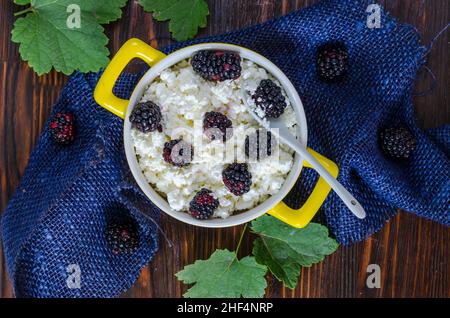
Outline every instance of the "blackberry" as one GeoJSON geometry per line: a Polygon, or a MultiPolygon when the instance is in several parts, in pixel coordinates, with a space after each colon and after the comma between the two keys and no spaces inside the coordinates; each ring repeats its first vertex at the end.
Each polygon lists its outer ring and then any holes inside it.
{"type": "Polygon", "coordinates": [[[197,73],[206,80],[218,82],[216,81],[234,80],[240,77],[241,73],[241,59],[238,53],[220,51],[202,50],[195,53],[191,60],[191,64],[195,72],[197,73]]]}
{"type": "Polygon", "coordinates": [[[228,117],[221,113],[217,112],[208,112],[204,114],[203,123],[203,129],[207,137],[211,140],[215,140],[221,136],[224,142],[228,139],[232,137],[233,133],[232,128],[232,121],[228,117]]]}
{"type": "Polygon", "coordinates": [[[105,238],[107,243],[113,254],[117,255],[122,254],[130,254],[134,252],[138,248],[139,244],[139,236],[138,225],[134,219],[128,216],[115,216],[108,221],[105,231],[105,238]]]}
{"type": "Polygon", "coordinates": [[[272,137],[272,132],[265,130],[256,130],[256,132],[250,135],[246,136],[245,143],[245,153],[246,157],[252,160],[258,160],[263,159],[272,155],[272,151],[276,146],[276,139],[272,137]]]}
{"type": "Polygon", "coordinates": [[[203,187],[194,197],[191,201],[189,207],[189,212],[194,218],[203,220],[208,219],[212,216],[219,205],[219,201],[213,196],[211,191],[203,187]]]}
{"type": "Polygon", "coordinates": [[[156,130],[161,130],[161,126],[160,121],[161,123],[162,115],[159,106],[154,103],[149,101],[142,103],[138,103],[133,109],[129,118],[133,128],[134,127],[144,133],[152,132],[156,130]]]}
{"type": "Polygon", "coordinates": [[[266,79],[261,81],[255,92],[252,97],[254,99],[256,106],[263,110],[266,117],[276,118],[280,117],[284,112],[284,111],[287,106],[284,95],[282,93],[281,88],[277,85],[270,79],[266,79]]]}
{"type": "Polygon", "coordinates": [[[228,165],[228,167],[222,171],[222,178],[225,185],[230,192],[237,196],[241,196],[249,191],[252,183],[252,176],[248,169],[248,165],[245,163],[235,163],[228,165]]]}
{"type": "Polygon", "coordinates": [[[52,136],[54,141],[58,143],[63,145],[67,145],[73,142],[75,137],[75,119],[72,113],[67,112],[65,113],[58,113],[51,119],[49,127],[52,136]]]}
{"type": "Polygon", "coordinates": [[[316,64],[316,69],[319,79],[327,83],[337,83],[343,81],[347,75],[349,64],[348,62],[349,58],[347,48],[345,44],[341,42],[329,42],[322,45],[317,49],[316,64]]]}
{"type": "Polygon", "coordinates": [[[173,140],[165,143],[163,151],[163,160],[175,166],[181,167],[189,165],[193,158],[193,147],[189,144],[181,139],[173,140]]]}
{"type": "Polygon", "coordinates": [[[405,160],[409,158],[413,152],[415,148],[416,144],[416,140],[410,131],[410,130],[405,127],[389,127],[387,128],[383,128],[379,133],[379,142],[381,149],[385,155],[393,159],[401,160],[405,160]]]}

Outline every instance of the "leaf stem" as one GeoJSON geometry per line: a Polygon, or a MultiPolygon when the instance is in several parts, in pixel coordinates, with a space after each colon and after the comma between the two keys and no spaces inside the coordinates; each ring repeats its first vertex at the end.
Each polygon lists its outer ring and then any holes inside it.
{"type": "Polygon", "coordinates": [[[15,13],[14,12],[14,16],[18,16],[29,12],[33,12],[34,10],[34,8],[33,7],[29,7],[26,9],[22,10],[15,13]]]}
{"type": "Polygon", "coordinates": [[[240,248],[245,232],[247,228],[247,224],[248,224],[247,222],[244,226],[243,230],[241,232],[239,241],[235,251],[236,257],[237,259],[237,254],[240,248]]]}

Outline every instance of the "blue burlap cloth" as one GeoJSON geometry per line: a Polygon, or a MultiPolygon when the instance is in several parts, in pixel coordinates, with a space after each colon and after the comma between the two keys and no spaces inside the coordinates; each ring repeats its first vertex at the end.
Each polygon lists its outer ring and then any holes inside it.
{"type": "MultiPolygon", "coordinates": [[[[426,50],[419,42],[419,36],[413,27],[400,24],[383,12],[381,29],[368,29],[367,24],[366,2],[353,0],[326,0],[317,5],[266,23],[226,34],[173,45],[165,49],[167,53],[192,43],[219,41],[239,44],[261,53],[280,67],[295,85],[303,101],[309,126],[309,146],[338,163],[340,170],[339,180],[351,191],[367,210],[367,218],[361,221],[352,215],[334,193],[330,194],[323,207],[328,226],[340,242],[347,244],[361,240],[378,230],[400,208],[449,226],[450,150],[450,125],[424,133],[416,126],[412,102],[412,87],[416,73],[423,63],[426,50]],[[326,84],[317,80],[315,69],[315,47],[329,40],[342,40],[348,45],[351,65],[348,80],[341,84],[326,84]],[[411,129],[418,142],[412,160],[406,163],[397,163],[385,158],[380,152],[377,143],[377,131],[381,126],[402,123],[411,129]]],[[[100,74],[76,74],[70,78],[55,106],[54,112],[69,110],[75,113],[77,121],[77,139],[70,147],[59,147],[52,142],[48,129],[44,130],[17,191],[3,215],[2,230],[7,266],[16,296],[61,297],[112,297],[129,288],[138,276],[142,267],[149,262],[157,249],[159,210],[148,201],[133,182],[125,159],[122,141],[122,120],[109,113],[94,102],[93,91],[100,74]],[[110,211],[127,209],[139,223],[141,243],[137,252],[130,256],[114,256],[106,245],[103,234],[106,216],[110,211]],[[76,263],[81,271],[80,288],[69,288],[67,267],[76,263]]],[[[315,173],[304,171],[300,180],[287,199],[289,205],[298,205],[307,196],[316,179],[315,173]]],[[[115,89],[118,96],[127,97],[137,82],[138,75],[123,75],[115,89]]]]}

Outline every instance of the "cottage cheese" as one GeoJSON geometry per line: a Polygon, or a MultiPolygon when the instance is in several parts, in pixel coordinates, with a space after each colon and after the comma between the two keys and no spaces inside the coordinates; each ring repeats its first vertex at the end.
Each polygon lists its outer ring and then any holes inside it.
{"type": "MultiPolygon", "coordinates": [[[[252,185],[250,191],[239,197],[234,195],[227,190],[222,181],[222,171],[226,165],[235,161],[243,162],[245,159],[243,147],[245,139],[249,132],[261,128],[248,111],[241,99],[241,85],[251,93],[255,91],[260,81],[269,78],[281,86],[265,69],[245,59],[241,62],[242,66],[241,78],[233,81],[215,82],[206,81],[194,72],[188,61],[184,61],[164,71],[148,87],[140,102],[151,101],[161,106],[163,131],[145,134],[133,128],[131,134],[139,164],[146,179],[156,190],[166,197],[171,208],[177,211],[187,211],[191,200],[198,190],[204,187],[211,189],[220,202],[220,206],[215,212],[215,217],[225,218],[237,211],[247,210],[254,207],[279,191],[293,164],[293,152],[281,144],[273,155],[258,162],[249,162],[249,170],[252,175],[252,185]],[[233,122],[233,137],[224,143],[220,140],[211,141],[203,134],[202,127],[203,115],[210,110],[225,113],[233,122]],[[176,167],[164,161],[162,155],[165,142],[181,137],[194,146],[194,161],[186,167],[176,167]]],[[[296,126],[294,110],[286,97],[287,107],[282,118],[295,134],[296,126]]]]}

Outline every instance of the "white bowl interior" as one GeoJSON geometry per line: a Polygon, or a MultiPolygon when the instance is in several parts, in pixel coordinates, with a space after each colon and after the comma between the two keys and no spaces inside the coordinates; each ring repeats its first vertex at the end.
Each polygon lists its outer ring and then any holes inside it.
{"type": "Polygon", "coordinates": [[[143,192],[162,210],[173,217],[183,222],[197,226],[214,228],[234,226],[248,222],[260,216],[268,211],[283,199],[294,185],[297,179],[300,174],[303,163],[302,159],[296,154],[293,166],[284,183],[279,192],[257,206],[247,211],[238,213],[225,219],[198,220],[191,217],[187,212],[180,212],[172,210],[167,201],[156,191],[152,187],[147,181],[141,170],[135,154],[134,148],[130,133],[131,129],[131,125],[128,119],[133,108],[140,100],[149,84],[160,75],[163,70],[176,64],[181,61],[190,57],[196,52],[200,50],[207,50],[211,49],[238,52],[243,59],[250,60],[261,66],[271,73],[283,86],[294,108],[298,125],[298,135],[301,141],[305,146],[307,143],[307,124],[302,103],[298,94],[293,85],[280,69],[267,59],[259,54],[243,47],[222,43],[206,43],[183,48],[169,55],[154,66],[144,75],[135,88],[130,99],[125,119],[124,128],[124,145],[128,163],[133,175],[143,192]]]}

